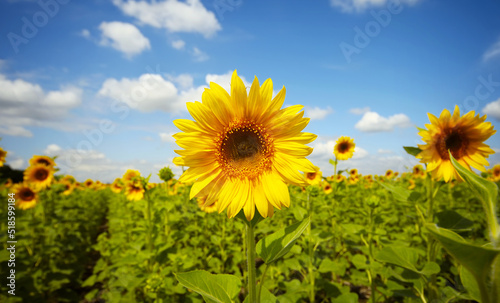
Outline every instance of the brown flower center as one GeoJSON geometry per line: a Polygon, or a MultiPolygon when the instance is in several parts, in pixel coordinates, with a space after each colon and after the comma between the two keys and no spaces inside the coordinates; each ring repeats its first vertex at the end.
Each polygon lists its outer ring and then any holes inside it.
{"type": "Polygon", "coordinates": [[[25,187],[20,190],[18,194],[19,194],[21,200],[26,201],[32,201],[35,197],[35,193],[29,188],[25,187]]]}
{"type": "Polygon", "coordinates": [[[219,164],[227,175],[231,177],[235,177],[253,179],[261,174],[262,171],[270,169],[272,164],[272,158],[274,154],[274,147],[273,142],[262,126],[248,121],[243,121],[234,123],[223,132],[216,140],[216,144],[219,148],[216,152],[216,157],[219,164]]]}
{"type": "Polygon", "coordinates": [[[314,180],[316,177],[316,172],[310,172],[306,173],[306,175],[307,179],[312,180],[314,180]]]}
{"type": "Polygon", "coordinates": [[[38,159],[37,162],[38,164],[42,164],[48,166],[52,165],[51,164],[48,160],[44,159],[38,159]]]}
{"type": "Polygon", "coordinates": [[[44,168],[40,168],[36,170],[34,174],[36,180],[41,181],[43,181],[47,179],[49,175],[49,172],[44,168]]]}
{"type": "Polygon", "coordinates": [[[344,153],[348,152],[349,148],[349,143],[347,142],[343,142],[338,145],[338,152],[340,153],[344,153]]]}
{"type": "Polygon", "coordinates": [[[441,159],[449,160],[449,156],[448,151],[449,150],[455,159],[460,159],[466,152],[469,142],[467,138],[463,133],[464,132],[460,129],[455,128],[453,129],[444,130],[441,134],[438,135],[436,143],[436,147],[441,159]]]}

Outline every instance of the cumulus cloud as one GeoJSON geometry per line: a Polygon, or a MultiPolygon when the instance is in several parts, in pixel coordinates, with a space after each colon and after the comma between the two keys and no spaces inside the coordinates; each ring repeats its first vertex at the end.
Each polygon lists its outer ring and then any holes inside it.
{"type": "Polygon", "coordinates": [[[52,122],[63,120],[68,114],[70,110],[77,107],[81,104],[82,94],[82,89],[72,86],[62,86],[60,90],[45,91],[40,85],[26,81],[21,79],[11,80],[0,74],[0,107],[2,110],[0,113],[0,133],[13,136],[22,136],[31,137],[32,133],[25,126],[49,126],[52,122]]]}
{"type": "Polygon", "coordinates": [[[182,40],[176,40],[172,42],[172,47],[179,50],[183,49],[185,45],[185,42],[182,40]]]}
{"type": "Polygon", "coordinates": [[[171,133],[161,132],[163,133],[159,133],[159,134],[161,141],[171,143],[175,143],[175,139],[172,136],[176,133],[171,133]]]}
{"type": "Polygon", "coordinates": [[[329,114],[333,113],[333,109],[329,106],[327,108],[313,107],[306,106],[304,112],[305,110],[305,112],[304,116],[311,119],[312,120],[321,120],[325,118],[329,114]]]}
{"type": "Polygon", "coordinates": [[[349,110],[349,112],[356,115],[360,115],[364,114],[368,112],[370,112],[370,107],[365,107],[361,108],[353,108],[349,110]]]}
{"type": "Polygon", "coordinates": [[[361,119],[355,124],[355,128],[361,131],[366,132],[383,132],[392,131],[396,127],[404,128],[405,127],[410,127],[411,125],[410,119],[404,114],[396,114],[391,116],[387,118],[379,115],[378,113],[369,111],[365,113],[361,119]]]}
{"type": "Polygon", "coordinates": [[[483,108],[482,112],[490,117],[492,117],[498,120],[500,120],[500,98],[497,100],[489,103],[483,108]]]}
{"type": "Polygon", "coordinates": [[[483,62],[485,62],[500,56],[500,37],[494,44],[487,49],[483,55],[482,60],[483,58],[483,62]]]}
{"type": "Polygon", "coordinates": [[[205,61],[209,59],[209,56],[205,53],[196,47],[193,47],[192,51],[190,52],[196,62],[201,62],[205,61]]]}
{"type": "Polygon", "coordinates": [[[89,39],[91,36],[90,31],[87,29],[83,29],[80,33],[81,36],[87,39],[89,39]]]}
{"type": "Polygon", "coordinates": [[[362,12],[370,8],[377,7],[381,7],[393,3],[397,5],[398,3],[402,4],[413,5],[421,0],[400,0],[397,2],[393,0],[330,0],[331,6],[338,8],[345,13],[362,12]]]}
{"type": "Polygon", "coordinates": [[[200,0],[189,0],[183,1],[173,0],[157,1],[113,0],[114,5],[120,8],[124,14],[135,18],[140,22],[158,28],[164,28],[171,32],[178,32],[199,33],[208,38],[214,35],[217,31],[221,30],[221,26],[217,20],[213,12],[206,9],[200,0]]]}
{"type": "Polygon", "coordinates": [[[123,53],[128,59],[142,52],[143,51],[151,48],[149,40],[144,36],[142,34],[137,27],[132,24],[116,21],[112,22],[102,22],[99,27],[102,33],[100,44],[104,46],[109,46],[123,53]]]}

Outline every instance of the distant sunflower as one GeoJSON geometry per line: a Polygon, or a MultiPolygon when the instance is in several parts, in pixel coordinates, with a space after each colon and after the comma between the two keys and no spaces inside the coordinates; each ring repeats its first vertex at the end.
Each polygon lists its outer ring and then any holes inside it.
{"type": "Polygon", "coordinates": [[[125,188],[125,194],[127,199],[133,201],[137,201],[142,199],[145,191],[140,180],[134,180],[136,181],[131,181],[126,183],[125,188]]]}
{"type": "Polygon", "coordinates": [[[35,207],[37,203],[38,197],[37,190],[33,184],[26,182],[18,183],[12,186],[11,192],[15,194],[16,203],[16,207],[23,210],[35,207]]]}
{"type": "Polygon", "coordinates": [[[75,184],[76,183],[76,179],[72,176],[70,175],[66,175],[60,180],[63,181],[67,181],[72,184],[75,184]]]}
{"type": "Polygon", "coordinates": [[[5,188],[9,188],[13,186],[13,182],[11,178],[8,178],[3,185],[5,188]]]}
{"type": "Polygon", "coordinates": [[[315,167],[315,171],[313,172],[309,172],[305,173],[305,178],[306,182],[310,185],[319,185],[321,181],[322,177],[322,172],[321,172],[319,167],[315,167]]]}
{"type": "Polygon", "coordinates": [[[134,181],[138,179],[139,176],[140,178],[140,173],[138,170],[134,170],[128,169],[122,177],[122,181],[125,183],[132,181],[134,181]]]}
{"type": "Polygon", "coordinates": [[[355,168],[354,168],[350,170],[349,171],[350,176],[354,176],[354,177],[358,175],[358,170],[355,168]]]}
{"type": "Polygon", "coordinates": [[[4,162],[5,162],[7,153],[7,151],[3,150],[0,146],[0,167],[2,167],[4,162]]]}
{"type": "Polygon", "coordinates": [[[427,129],[423,129],[418,133],[426,144],[417,146],[422,150],[416,157],[420,159],[422,163],[427,163],[427,171],[431,172],[433,178],[447,182],[453,179],[461,179],[451,163],[448,151],[450,151],[454,158],[463,166],[470,170],[471,166],[481,171],[485,171],[484,167],[489,165],[486,158],[495,152],[489,146],[483,143],[485,141],[496,132],[490,122],[484,122],[487,116],[480,117],[475,115],[475,111],[471,111],[464,116],[460,116],[460,111],[458,106],[456,106],[452,116],[446,108],[438,118],[428,112],[428,115],[431,123],[425,125],[427,129]]]}
{"type": "Polygon", "coordinates": [[[73,191],[75,187],[75,185],[67,180],[65,180],[61,181],[61,184],[64,185],[64,191],[60,194],[65,195],[70,195],[73,191]]]}
{"type": "Polygon", "coordinates": [[[498,181],[500,181],[500,164],[498,164],[494,166],[492,170],[492,177],[495,182],[498,181]]]}
{"type": "Polygon", "coordinates": [[[202,198],[197,198],[197,202],[200,209],[205,212],[208,213],[212,213],[218,210],[217,209],[216,201],[210,205],[207,205],[206,202],[206,197],[200,197],[202,198]]]}
{"type": "Polygon", "coordinates": [[[415,188],[416,186],[416,184],[414,180],[413,179],[409,179],[410,186],[409,184],[408,189],[411,190],[415,188]]]}
{"type": "Polygon", "coordinates": [[[116,178],[113,183],[112,183],[110,187],[113,192],[116,193],[120,193],[122,190],[124,186],[122,179],[118,178],[116,178]]]}
{"type": "Polygon", "coordinates": [[[87,179],[83,184],[85,188],[93,188],[94,182],[92,179],[87,179]]]}
{"type": "Polygon", "coordinates": [[[339,174],[338,173],[335,177],[334,181],[337,183],[339,183],[345,180],[347,178],[343,175],[339,174]]]}
{"type": "Polygon", "coordinates": [[[324,182],[322,185],[322,187],[324,194],[328,195],[329,194],[333,191],[332,187],[331,186],[328,182],[324,182]]]}
{"type": "Polygon", "coordinates": [[[312,148],[305,145],[316,139],[316,135],[302,132],[310,120],[303,117],[302,105],[297,105],[282,109],[285,97],[284,87],[272,100],[273,88],[272,82],[269,78],[260,87],[259,80],[255,78],[248,94],[244,84],[235,71],[231,77],[231,96],[218,84],[210,83],[210,88],[203,91],[202,102],[187,102],[187,108],[195,121],[183,119],[175,120],[174,124],[183,132],[174,135],[177,144],[185,150],[175,150],[181,156],[174,159],[174,164],[190,167],[180,178],[181,182],[194,182],[190,194],[190,198],[206,196],[208,205],[218,200],[217,206],[220,213],[226,208],[228,217],[235,217],[242,208],[248,221],[254,217],[255,207],[263,217],[273,216],[274,208],[289,207],[290,197],[286,183],[305,185],[304,176],[298,172],[315,172],[314,167],[310,161],[305,158],[312,152],[312,148]]]}
{"type": "Polygon", "coordinates": [[[33,166],[38,164],[42,164],[46,166],[53,167],[55,167],[56,166],[55,161],[51,158],[47,156],[41,155],[34,155],[29,161],[30,165],[33,166]]]}
{"type": "Polygon", "coordinates": [[[425,178],[426,174],[425,171],[422,166],[418,164],[413,167],[413,177],[418,178],[425,178]]]}
{"type": "Polygon", "coordinates": [[[341,136],[336,142],[333,152],[338,160],[346,160],[350,159],[353,155],[355,148],[355,144],[352,138],[345,136],[341,136]]]}
{"type": "Polygon", "coordinates": [[[36,164],[27,168],[24,172],[24,180],[34,185],[35,188],[39,189],[43,189],[49,186],[53,180],[53,176],[54,170],[52,167],[41,164],[36,164]]]}

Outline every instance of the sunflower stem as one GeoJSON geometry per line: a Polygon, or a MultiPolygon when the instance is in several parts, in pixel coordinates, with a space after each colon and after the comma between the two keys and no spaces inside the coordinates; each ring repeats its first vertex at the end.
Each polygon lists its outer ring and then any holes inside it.
{"type": "Polygon", "coordinates": [[[245,226],[247,250],[247,259],[248,281],[248,294],[250,303],[260,302],[259,298],[257,298],[256,293],[256,267],[255,260],[256,254],[255,249],[256,243],[255,245],[254,227],[250,221],[245,226]]]}
{"type": "MultiPolygon", "coordinates": [[[[309,235],[308,244],[309,264],[308,273],[309,271],[310,289],[309,297],[311,303],[314,303],[315,299],[315,281],[313,264],[314,252],[312,237],[311,227],[312,223],[311,222],[307,227],[308,237],[309,235]]],[[[309,187],[308,186],[307,191],[307,206],[308,212],[312,222],[312,217],[313,213],[312,204],[310,200],[310,194],[309,187]]]]}
{"type": "MultiPolygon", "coordinates": [[[[152,223],[151,204],[151,200],[149,196],[148,192],[146,189],[145,196],[147,203],[147,222],[148,220],[147,240],[148,252],[151,254],[153,250],[152,235],[152,223]]],[[[151,255],[148,262],[148,271],[152,272],[151,271],[152,269],[152,264],[151,255]]]]}

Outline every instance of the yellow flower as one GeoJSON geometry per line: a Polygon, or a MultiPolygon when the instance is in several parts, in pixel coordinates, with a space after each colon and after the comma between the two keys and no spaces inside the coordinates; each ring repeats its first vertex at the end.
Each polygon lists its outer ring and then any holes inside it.
{"type": "Polygon", "coordinates": [[[62,180],[61,183],[62,184],[64,185],[64,189],[66,189],[60,194],[64,195],[68,195],[72,193],[75,187],[74,183],[69,182],[71,181],[66,180],[62,180]]]}
{"type": "Polygon", "coordinates": [[[3,185],[3,187],[8,188],[12,187],[13,183],[12,179],[10,178],[8,178],[3,185]]]}
{"type": "Polygon", "coordinates": [[[111,190],[115,193],[120,193],[122,190],[124,185],[121,179],[117,177],[111,185],[111,190]]]}
{"type": "Polygon", "coordinates": [[[33,183],[24,182],[22,183],[18,183],[12,186],[11,192],[15,194],[14,198],[16,199],[15,207],[23,210],[35,207],[37,203],[38,196],[37,191],[33,183]]]}
{"type": "Polygon", "coordinates": [[[7,153],[7,151],[3,150],[0,146],[0,167],[2,167],[4,162],[5,162],[7,153]]]}
{"type": "Polygon", "coordinates": [[[180,182],[194,182],[189,198],[207,196],[207,204],[217,203],[219,213],[226,209],[228,217],[235,217],[242,208],[248,221],[254,217],[255,207],[263,217],[272,216],[275,207],[279,209],[290,205],[290,197],[286,183],[305,185],[304,177],[300,172],[314,172],[314,167],[310,161],[305,158],[312,152],[312,148],[304,145],[313,141],[317,136],[313,134],[301,132],[310,120],[303,117],[302,106],[298,104],[281,110],[285,97],[284,87],[272,100],[273,88],[272,81],[268,78],[261,87],[256,76],[248,94],[244,84],[235,71],[231,77],[231,96],[218,84],[210,83],[210,88],[203,91],[202,102],[188,102],[187,107],[194,120],[178,119],[173,122],[182,132],[174,135],[177,144],[184,149],[175,151],[181,156],[174,159],[174,164],[190,167],[180,178],[180,182]]]}
{"type": "Polygon", "coordinates": [[[54,170],[52,167],[41,164],[36,164],[27,168],[24,172],[24,181],[26,181],[33,184],[36,189],[43,189],[49,186],[53,180],[53,176],[54,170]]]}
{"type": "Polygon", "coordinates": [[[338,160],[346,160],[350,159],[353,155],[355,148],[355,144],[351,138],[346,136],[344,138],[344,136],[339,138],[336,142],[333,152],[338,160]]]}
{"type": "Polygon", "coordinates": [[[355,168],[351,169],[349,172],[350,176],[356,177],[358,174],[358,170],[355,168]]]}
{"type": "Polygon", "coordinates": [[[29,160],[30,166],[38,165],[36,164],[42,164],[46,166],[53,167],[57,166],[56,165],[53,159],[47,156],[43,156],[35,155],[29,160]]]}
{"type": "Polygon", "coordinates": [[[125,188],[125,194],[127,199],[133,201],[137,201],[142,199],[145,191],[140,180],[134,180],[136,181],[131,181],[126,183],[125,188]]]}
{"type": "Polygon", "coordinates": [[[413,168],[413,177],[418,178],[425,178],[426,174],[424,169],[423,169],[422,165],[415,165],[413,168]]]}
{"type": "Polygon", "coordinates": [[[324,194],[328,195],[328,194],[332,192],[333,190],[331,186],[328,182],[326,182],[326,181],[322,183],[322,187],[324,194]]]}
{"type": "Polygon", "coordinates": [[[416,186],[415,181],[412,179],[409,180],[410,185],[408,187],[409,190],[411,190],[415,188],[416,186]]]}
{"type": "Polygon", "coordinates": [[[334,181],[337,183],[340,183],[346,179],[347,178],[343,175],[339,174],[338,173],[335,177],[334,181]]]}
{"type": "Polygon", "coordinates": [[[125,173],[122,178],[123,182],[126,183],[128,182],[137,180],[140,176],[140,172],[138,170],[134,170],[128,169],[125,173]]]}
{"type": "Polygon", "coordinates": [[[499,181],[500,181],[500,164],[496,164],[492,169],[492,177],[494,182],[499,181]]]}
{"type": "Polygon", "coordinates": [[[89,179],[87,179],[84,183],[84,187],[87,188],[93,188],[94,183],[93,180],[89,179]]]}
{"type": "Polygon", "coordinates": [[[385,176],[387,179],[393,179],[391,178],[395,177],[395,175],[393,171],[389,169],[389,170],[386,171],[385,176]]]}
{"type": "Polygon", "coordinates": [[[65,175],[61,180],[62,181],[66,181],[72,184],[75,184],[76,182],[75,178],[73,176],[69,175],[65,175]]]}
{"type": "Polygon", "coordinates": [[[489,165],[486,158],[495,152],[489,146],[483,143],[485,141],[496,132],[490,122],[484,122],[487,116],[480,117],[479,114],[475,117],[475,111],[471,111],[464,116],[460,116],[460,111],[457,105],[452,116],[446,108],[441,114],[439,118],[429,113],[428,115],[431,123],[425,125],[427,129],[423,129],[419,133],[426,145],[417,145],[422,151],[416,157],[420,159],[422,163],[427,163],[427,171],[431,172],[432,177],[439,180],[443,178],[445,182],[455,179],[461,179],[451,163],[448,151],[449,150],[455,159],[463,166],[470,170],[471,166],[481,171],[485,171],[484,167],[489,165]]]}
{"type": "Polygon", "coordinates": [[[197,202],[200,209],[203,211],[207,213],[212,213],[216,211],[217,211],[217,204],[215,200],[211,205],[206,205],[206,198],[208,197],[204,196],[206,197],[197,198],[197,202]]]}
{"type": "Polygon", "coordinates": [[[319,169],[319,167],[315,167],[315,171],[313,172],[309,172],[305,173],[305,177],[306,181],[309,185],[317,185],[320,183],[322,175],[322,173],[319,169]]]}

